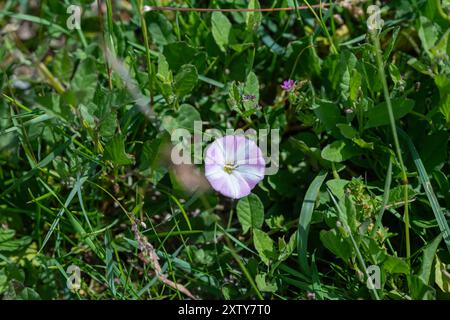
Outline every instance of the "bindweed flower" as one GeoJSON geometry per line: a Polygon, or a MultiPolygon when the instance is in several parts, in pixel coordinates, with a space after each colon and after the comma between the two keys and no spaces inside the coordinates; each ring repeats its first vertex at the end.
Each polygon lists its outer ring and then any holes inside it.
{"type": "Polygon", "coordinates": [[[229,135],[216,140],[210,145],[206,151],[205,162],[205,175],[212,187],[223,195],[234,199],[238,199],[247,196],[256,185],[263,179],[265,172],[265,161],[263,157],[261,149],[257,146],[255,142],[242,136],[236,135],[229,135]]]}
{"type": "Polygon", "coordinates": [[[289,91],[293,89],[295,85],[295,81],[290,79],[289,80],[285,80],[281,86],[282,89],[286,91],[289,91]]]}

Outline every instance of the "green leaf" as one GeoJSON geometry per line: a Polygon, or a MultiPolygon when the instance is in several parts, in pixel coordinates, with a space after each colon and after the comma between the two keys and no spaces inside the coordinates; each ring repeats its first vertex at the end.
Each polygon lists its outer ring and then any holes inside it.
{"type": "Polygon", "coordinates": [[[164,139],[160,138],[157,138],[144,143],[140,159],[141,163],[139,168],[145,176],[149,175],[152,182],[155,185],[163,178],[168,171],[168,168],[164,164],[162,160],[164,149],[166,145],[164,139]]]}
{"type": "Polygon", "coordinates": [[[339,128],[340,132],[344,137],[348,139],[352,139],[358,135],[358,133],[356,129],[355,129],[351,126],[347,124],[337,124],[336,126],[339,128]]]}
{"type": "Polygon", "coordinates": [[[172,81],[172,73],[170,70],[167,60],[163,54],[159,54],[158,61],[158,66],[157,73],[156,75],[159,80],[165,83],[171,83],[172,81]]]}
{"type": "Polygon", "coordinates": [[[442,263],[437,255],[436,254],[435,273],[435,282],[442,291],[445,292],[450,293],[450,278],[448,277],[448,272],[444,263],[442,263]],[[445,271],[447,274],[443,274],[445,271]]]}
{"type": "Polygon", "coordinates": [[[339,200],[343,200],[345,196],[345,186],[351,181],[344,179],[331,179],[326,182],[326,185],[339,200]]]}
{"type": "Polygon", "coordinates": [[[334,56],[330,56],[333,61],[332,66],[330,72],[331,79],[330,79],[333,89],[337,89],[345,100],[348,98],[350,92],[351,78],[352,73],[356,66],[357,62],[357,58],[353,53],[348,50],[343,50],[338,58],[334,56]]]}
{"type": "MultiPolygon", "coordinates": [[[[250,11],[246,13],[246,22],[247,30],[251,32],[255,32],[258,28],[261,23],[262,17],[262,16],[261,12],[250,11]]],[[[248,9],[256,9],[260,8],[260,5],[258,0],[250,0],[248,5],[248,9]]]]}
{"type": "Polygon", "coordinates": [[[263,37],[263,41],[265,40],[267,46],[271,48],[271,50],[280,55],[284,53],[287,60],[285,64],[291,66],[293,75],[303,77],[310,78],[319,77],[321,73],[321,64],[322,62],[316,50],[314,43],[314,36],[305,36],[304,38],[290,42],[285,50],[278,44],[267,34],[263,37]]]}
{"type": "Polygon", "coordinates": [[[108,112],[101,121],[100,123],[99,132],[102,138],[106,140],[108,140],[114,136],[117,126],[117,116],[115,112],[108,112]]]}
{"type": "Polygon", "coordinates": [[[279,253],[278,261],[283,261],[289,258],[289,257],[294,251],[296,247],[297,243],[297,237],[298,233],[296,232],[291,235],[291,236],[287,244],[285,243],[284,238],[279,238],[279,253]]]}
{"type": "Polygon", "coordinates": [[[259,96],[259,82],[257,77],[254,72],[250,72],[247,77],[244,88],[244,95],[247,95],[252,97],[253,98],[243,102],[243,104],[246,111],[253,110],[258,106],[259,96]]]}
{"type": "Polygon", "coordinates": [[[130,157],[125,151],[124,137],[118,135],[112,139],[106,144],[105,149],[104,156],[104,160],[111,160],[114,165],[118,166],[125,165],[129,165],[133,163],[133,161],[130,157]]]}
{"type": "Polygon", "coordinates": [[[322,150],[321,155],[323,159],[334,162],[342,162],[360,154],[360,151],[355,147],[354,147],[352,143],[344,140],[338,140],[328,145],[322,150]]]}
{"type": "Polygon", "coordinates": [[[345,122],[345,117],[342,116],[340,111],[336,104],[328,101],[324,101],[318,100],[316,104],[313,105],[313,111],[315,115],[320,121],[324,126],[325,130],[334,134],[338,132],[336,128],[336,124],[345,122]]]}
{"type": "Polygon", "coordinates": [[[11,252],[21,250],[23,249],[31,243],[32,239],[30,236],[24,236],[24,237],[17,239],[11,239],[7,241],[1,242],[0,243],[0,252],[11,252]]]}
{"type": "Polygon", "coordinates": [[[169,132],[169,134],[172,134],[172,131],[176,129],[185,129],[193,133],[194,131],[194,121],[201,121],[200,114],[196,108],[188,104],[182,104],[179,109],[176,117],[170,116],[164,116],[162,123],[163,128],[169,132]]]}
{"type": "Polygon", "coordinates": [[[275,250],[274,243],[272,239],[264,232],[258,229],[253,229],[253,240],[255,248],[259,254],[260,257],[263,262],[267,265],[269,265],[270,260],[274,259],[276,255],[275,250]]]}
{"type": "Polygon", "coordinates": [[[257,229],[261,228],[264,221],[264,209],[263,205],[258,196],[254,194],[251,194],[239,200],[237,204],[237,213],[238,219],[241,224],[244,234],[251,228],[253,229],[257,229]]]}
{"type": "Polygon", "coordinates": [[[172,71],[177,72],[182,65],[187,64],[192,64],[196,65],[194,61],[198,52],[198,50],[192,46],[184,42],[176,42],[165,45],[163,49],[163,54],[172,71]]]}
{"type": "Polygon", "coordinates": [[[297,240],[297,247],[299,259],[299,263],[304,272],[309,272],[309,266],[307,260],[308,247],[307,249],[309,230],[315,206],[316,201],[321,187],[327,175],[326,171],[321,171],[315,178],[311,183],[306,193],[303,201],[299,219],[298,227],[297,231],[298,235],[297,240]]]}
{"type": "Polygon", "coordinates": [[[345,198],[342,205],[341,200],[339,204],[341,208],[343,208],[344,217],[342,217],[342,219],[349,227],[351,231],[355,234],[357,233],[357,226],[358,226],[356,209],[354,204],[350,197],[347,195],[345,195],[345,198]]]}
{"type": "Polygon", "coordinates": [[[146,19],[148,22],[148,28],[152,39],[156,44],[161,45],[165,45],[169,43],[173,42],[177,39],[173,33],[173,29],[171,24],[165,16],[164,14],[153,11],[151,11],[146,14],[146,19]]]}
{"type": "Polygon", "coordinates": [[[344,261],[348,261],[352,255],[352,247],[350,243],[339,234],[336,229],[332,229],[328,231],[322,230],[320,233],[320,239],[326,248],[338,257],[344,260],[344,261]]]}
{"type": "Polygon", "coordinates": [[[187,64],[180,67],[179,71],[176,75],[174,79],[174,88],[175,92],[181,97],[185,95],[190,93],[194,88],[197,83],[198,79],[197,69],[192,65],[187,64]]]}
{"type": "MultiPolygon", "coordinates": [[[[387,110],[387,106],[386,102],[384,102],[370,109],[367,113],[367,121],[365,127],[366,129],[369,128],[387,125],[390,123],[389,116],[387,110]]],[[[393,110],[394,118],[397,119],[401,118],[411,111],[414,107],[414,101],[409,99],[398,98],[392,100],[392,106],[393,110]]]]}
{"type": "Polygon", "coordinates": [[[418,152],[426,170],[429,172],[433,172],[435,169],[439,170],[444,166],[447,161],[448,151],[448,143],[449,135],[448,131],[436,131],[431,134],[425,136],[420,139],[420,143],[418,146],[418,152]]]}
{"type": "Polygon", "coordinates": [[[216,43],[223,52],[226,52],[226,47],[229,43],[230,32],[232,25],[228,19],[223,13],[219,12],[213,12],[212,17],[212,32],[214,39],[216,43]]]}
{"type": "Polygon", "coordinates": [[[423,256],[420,270],[419,275],[426,284],[429,284],[430,280],[430,276],[432,268],[434,258],[438,247],[442,239],[442,235],[438,235],[434,240],[423,249],[423,256]]]}
{"type": "Polygon", "coordinates": [[[353,69],[351,73],[350,83],[349,84],[350,88],[349,93],[349,99],[352,101],[356,101],[358,97],[359,93],[361,87],[362,77],[358,70],[357,69],[353,69]]]}
{"type": "Polygon", "coordinates": [[[410,277],[410,284],[411,298],[415,300],[435,300],[436,298],[436,292],[434,288],[428,285],[424,282],[422,278],[416,275],[414,275],[410,277]]]}
{"type": "Polygon", "coordinates": [[[82,103],[87,104],[93,100],[97,85],[97,78],[96,65],[93,59],[86,59],[80,63],[75,74],[71,83],[71,90],[75,99],[74,106],[82,103]]]}
{"type": "Polygon", "coordinates": [[[431,48],[435,45],[438,39],[439,29],[438,25],[426,17],[424,16],[420,16],[419,21],[418,34],[421,41],[424,49],[428,52],[429,52],[431,48]]]}
{"type": "Polygon", "coordinates": [[[16,297],[17,300],[41,300],[41,299],[39,295],[34,289],[27,287],[23,289],[16,297]]]}
{"type": "Polygon", "coordinates": [[[449,252],[450,252],[450,228],[434,191],[425,168],[415,147],[408,135],[401,129],[397,128],[400,136],[406,141],[414,162],[417,168],[419,175],[419,180],[423,187],[429,201],[434,214],[437,221],[445,243],[449,252]]]}
{"type": "Polygon", "coordinates": [[[11,252],[23,249],[28,245],[31,243],[32,239],[30,236],[26,236],[18,239],[14,239],[15,233],[15,231],[11,229],[0,229],[0,252],[11,252]]]}
{"type": "Polygon", "coordinates": [[[392,256],[388,256],[383,265],[386,271],[392,274],[399,273],[409,275],[410,272],[408,263],[403,259],[399,257],[392,256]]]}
{"type": "Polygon", "coordinates": [[[278,288],[276,283],[275,281],[269,282],[267,280],[267,275],[266,273],[262,273],[257,275],[256,274],[255,281],[259,290],[263,292],[276,292],[278,288]]]}
{"type": "Polygon", "coordinates": [[[7,241],[13,238],[14,238],[15,234],[15,230],[9,229],[5,229],[1,228],[0,231],[0,243],[7,241]]]}

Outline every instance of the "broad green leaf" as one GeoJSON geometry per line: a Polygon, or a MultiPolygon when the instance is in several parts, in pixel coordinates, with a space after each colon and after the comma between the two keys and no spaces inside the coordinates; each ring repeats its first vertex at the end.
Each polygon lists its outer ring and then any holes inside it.
{"type": "Polygon", "coordinates": [[[6,229],[0,228],[0,243],[7,241],[13,238],[14,238],[15,234],[15,230],[10,229],[6,229]]]}
{"type": "Polygon", "coordinates": [[[228,47],[231,28],[232,27],[231,23],[228,19],[223,13],[219,12],[213,12],[211,20],[212,24],[212,32],[214,39],[216,43],[223,52],[226,52],[227,45],[228,47]]]}
{"type": "Polygon", "coordinates": [[[194,121],[201,121],[200,114],[196,108],[188,104],[182,104],[179,109],[176,116],[165,116],[162,121],[162,127],[170,133],[168,134],[172,134],[173,130],[178,129],[185,129],[193,133],[194,131],[194,121]]]}
{"type": "Polygon", "coordinates": [[[164,165],[162,157],[166,145],[164,142],[165,140],[161,138],[157,138],[144,143],[140,159],[141,163],[139,168],[145,176],[149,175],[151,179],[153,184],[156,185],[164,176],[168,172],[168,168],[164,165]]]}
{"type": "Polygon", "coordinates": [[[114,136],[117,126],[117,114],[114,112],[108,112],[101,121],[99,127],[99,132],[102,138],[106,140],[108,140],[114,136]]]}
{"type": "Polygon", "coordinates": [[[279,250],[278,249],[279,253],[278,261],[283,261],[290,257],[291,256],[295,249],[297,244],[297,237],[298,233],[296,232],[291,235],[291,236],[287,244],[286,241],[285,243],[284,238],[279,238],[278,244],[279,250]]]}
{"type": "MultiPolygon", "coordinates": [[[[384,102],[370,109],[367,113],[367,121],[365,125],[365,129],[369,128],[387,125],[390,123],[389,116],[387,110],[387,104],[384,102]]],[[[414,106],[414,101],[409,99],[399,98],[392,100],[392,105],[394,117],[396,119],[402,118],[404,116],[412,110],[414,106]]]]}
{"type": "Polygon", "coordinates": [[[416,275],[412,275],[409,282],[410,284],[411,298],[415,300],[435,300],[436,298],[436,290],[432,287],[426,284],[422,278],[416,275]]]}
{"type": "Polygon", "coordinates": [[[334,162],[342,162],[360,154],[360,151],[350,142],[343,140],[338,140],[328,145],[322,150],[321,155],[323,159],[334,162]]]}
{"type": "Polygon", "coordinates": [[[442,235],[438,235],[434,240],[423,249],[423,256],[419,275],[426,284],[429,284],[430,280],[430,277],[432,269],[433,261],[438,247],[442,239],[442,235]]]}
{"type": "Polygon", "coordinates": [[[133,162],[129,155],[125,152],[125,148],[124,139],[122,136],[118,135],[112,139],[106,144],[105,149],[104,156],[104,160],[110,160],[115,166],[128,165],[132,164],[133,162]]]}
{"type": "Polygon", "coordinates": [[[358,135],[358,133],[356,129],[355,129],[351,126],[347,124],[337,124],[336,126],[339,128],[340,132],[344,137],[348,139],[352,139],[358,135]]]}
{"type": "Polygon", "coordinates": [[[429,172],[433,172],[434,170],[438,170],[442,168],[448,160],[448,150],[449,132],[442,130],[438,131],[437,130],[429,135],[423,136],[420,140],[420,144],[418,144],[418,152],[425,168],[429,172]]]}
{"type": "Polygon", "coordinates": [[[39,295],[34,289],[27,287],[23,289],[16,297],[17,300],[41,300],[41,299],[39,295]]]}
{"type": "Polygon", "coordinates": [[[171,24],[168,20],[164,14],[155,11],[151,11],[146,14],[146,19],[148,22],[148,29],[150,33],[153,42],[159,45],[165,45],[172,42],[176,41],[176,37],[173,33],[173,29],[171,24]]]}
{"type": "Polygon", "coordinates": [[[420,16],[419,19],[419,23],[418,34],[421,41],[424,49],[429,53],[431,48],[435,45],[438,39],[439,29],[438,25],[426,17],[424,16],[420,16]]]}
{"type": "MultiPolygon", "coordinates": [[[[258,28],[261,23],[262,17],[262,16],[261,12],[250,11],[246,13],[246,20],[247,30],[251,32],[255,32],[258,28]]],[[[258,0],[250,0],[248,6],[249,9],[256,9],[260,8],[260,5],[258,0]]]]}
{"type": "Polygon", "coordinates": [[[0,243],[0,252],[11,252],[24,249],[25,247],[31,243],[32,239],[30,236],[24,236],[24,237],[17,239],[11,239],[1,242],[0,243]]]}
{"type": "Polygon", "coordinates": [[[97,78],[96,65],[93,59],[87,59],[82,61],[78,67],[71,83],[71,92],[67,92],[67,94],[73,93],[72,97],[76,100],[72,103],[75,106],[82,103],[86,105],[91,102],[94,96],[96,90],[97,84],[97,78]]]}
{"type": "Polygon", "coordinates": [[[158,67],[156,77],[157,75],[158,79],[165,83],[171,83],[172,81],[172,73],[170,70],[167,60],[163,54],[159,54],[158,63],[158,67]]]}
{"type": "Polygon", "coordinates": [[[290,65],[294,70],[291,71],[294,75],[308,78],[315,77],[319,77],[321,73],[322,62],[316,50],[314,42],[313,36],[305,36],[304,38],[290,42],[285,50],[278,44],[267,34],[262,38],[266,43],[267,46],[271,48],[272,51],[279,55],[284,54],[287,60],[286,65],[290,65]]]}
{"type": "Polygon", "coordinates": [[[362,79],[361,75],[357,69],[352,69],[351,74],[349,85],[349,98],[350,100],[355,102],[357,99],[360,91],[362,79]]]}
{"type": "Polygon", "coordinates": [[[351,78],[352,73],[355,68],[357,63],[357,59],[355,55],[351,51],[347,50],[343,50],[339,56],[340,57],[332,56],[328,59],[333,59],[333,63],[330,65],[332,66],[330,72],[331,79],[330,80],[334,90],[335,88],[341,94],[344,99],[348,98],[350,92],[351,78]]]}
{"type": "Polygon", "coordinates": [[[327,187],[331,190],[336,197],[340,200],[344,199],[345,195],[345,186],[351,181],[344,179],[331,179],[326,182],[327,187]]]}
{"type": "Polygon", "coordinates": [[[350,243],[339,234],[336,229],[332,229],[328,231],[322,230],[320,233],[320,239],[326,248],[338,257],[346,261],[352,256],[352,247],[350,243]]]}
{"type": "Polygon", "coordinates": [[[276,292],[278,288],[276,282],[277,281],[268,282],[266,273],[261,273],[256,275],[255,280],[259,290],[263,292],[276,292]]]}
{"type": "Polygon", "coordinates": [[[441,262],[438,256],[436,254],[435,273],[435,282],[442,291],[445,292],[450,293],[450,279],[448,276],[449,271],[447,269],[445,264],[441,262]]]}
{"type": "Polygon", "coordinates": [[[238,219],[241,224],[244,233],[246,233],[250,228],[255,229],[261,228],[264,221],[264,209],[263,205],[258,196],[254,194],[251,194],[239,200],[237,204],[237,213],[238,219]]]}
{"type": "Polygon", "coordinates": [[[313,106],[313,111],[315,115],[320,121],[324,125],[325,131],[333,133],[337,133],[336,124],[345,122],[345,117],[342,116],[340,110],[336,105],[337,104],[327,101],[318,100],[313,106]]]}
{"type": "Polygon", "coordinates": [[[170,43],[164,46],[163,50],[163,54],[172,71],[177,72],[182,65],[187,64],[192,64],[196,65],[194,61],[198,52],[198,50],[192,46],[187,44],[186,42],[173,42],[175,43],[170,43]]]}
{"type": "Polygon", "coordinates": [[[181,97],[185,95],[190,93],[194,88],[197,83],[198,79],[197,69],[192,65],[187,64],[180,67],[179,71],[176,75],[174,79],[174,88],[175,92],[181,97]]]}
{"type": "Polygon", "coordinates": [[[254,72],[250,72],[248,76],[247,77],[244,88],[244,95],[251,97],[251,100],[250,98],[246,99],[243,104],[246,111],[253,110],[258,106],[259,96],[259,82],[257,77],[254,72]]]}
{"type": "Polygon", "coordinates": [[[276,256],[274,243],[273,241],[265,232],[258,229],[253,229],[253,240],[255,248],[257,251],[262,261],[267,265],[269,265],[270,261],[274,259],[276,256]]]}
{"type": "Polygon", "coordinates": [[[407,262],[403,259],[399,257],[392,256],[388,256],[383,265],[386,271],[392,274],[399,273],[409,275],[409,266],[407,262]]]}

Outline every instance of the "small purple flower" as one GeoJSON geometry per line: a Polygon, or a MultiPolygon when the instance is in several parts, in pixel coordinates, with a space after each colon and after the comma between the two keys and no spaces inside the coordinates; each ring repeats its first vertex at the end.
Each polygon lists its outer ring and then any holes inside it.
{"type": "Polygon", "coordinates": [[[281,86],[282,89],[286,91],[289,91],[293,89],[295,85],[295,81],[290,79],[289,80],[285,80],[281,86]]]}
{"type": "Polygon", "coordinates": [[[264,178],[265,170],[265,162],[261,150],[254,141],[238,135],[229,135],[216,140],[210,145],[206,151],[205,162],[205,175],[212,187],[223,195],[234,199],[238,199],[247,196],[256,185],[264,178]]]}

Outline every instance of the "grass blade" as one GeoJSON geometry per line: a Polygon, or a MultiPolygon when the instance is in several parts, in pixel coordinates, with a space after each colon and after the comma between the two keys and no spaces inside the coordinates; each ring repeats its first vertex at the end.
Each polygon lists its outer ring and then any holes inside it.
{"type": "Polygon", "coordinates": [[[438,224],[444,240],[446,244],[448,250],[450,253],[450,230],[449,226],[442,209],[433,190],[432,186],[430,182],[429,177],[426,171],[422,161],[413,143],[407,134],[401,129],[397,128],[399,134],[406,142],[411,153],[414,162],[418,171],[419,175],[419,180],[422,185],[424,189],[438,224]]]}
{"type": "Polygon", "coordinates": [[[305,273],[309,273],[310,268],[308,264],[307,257],[307,244],[309,229],[316,199],[321,186],[323,183],[328,173],[321,171],[312,182],[309,187],[306,193],[302,206],[299,219],[298,228],[297,247],[299,259],[299,263],[301,268],[305,273]]]}

